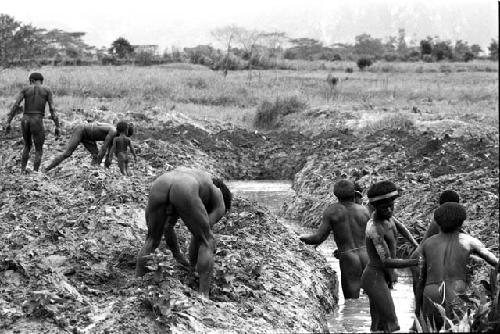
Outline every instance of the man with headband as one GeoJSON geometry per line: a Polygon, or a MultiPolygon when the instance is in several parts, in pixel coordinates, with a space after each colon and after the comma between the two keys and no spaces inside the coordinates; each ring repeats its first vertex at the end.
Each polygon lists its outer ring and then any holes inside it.
{"type": "Polygon", "coordinates": [[[32,144],[32,141],[35,147],[34,170],[38,171],[40,166],[43,152],[43,146],[45,139],[45,131],[43,121],[45,114],[45,106],[48,104],[52,119],[55,125],[55,134],[56,138],[60,136],[59,121],[54,107],[52,91],[47,87],[42,86],[44,78],[41,73],[30,73],[29,80],[30,86],[23,88],[16,98],[7,119],[6,132],[10,132],[11,128],[10,124],[20,106],[20,104],[24,99],[24,110],[21,122],[21,126],[24,144],[21,163],[21,170],[26,173],[26,168],[32,144]]]}
{"type": "Polygon", "coordinates": [[[396,256],[397,229],[393,219],[394,204],[395,200],[399,195],[396,185],[389,181],[383,181],[374,184],[370,187],[367,193],[370,205],[374,208],[373,214],[366,227],[366,245],[369,261],[363,272],[361,280],[361,286],[369,297],[371,320],[372,318],[371,331],[375,331],[392,332],[400,329],[398,322],[392,297],[390,291],[396,279],[394,268],[400,268],[418,265],[418,259],[397,259],[396,256]]]}
{"type": "MultiPolygon", "coordinates": [[[[46,167],[46,171],[49,171],[71,156],[71,155],[81,142],[91,154],[92,158],[92,164],[100,164],[105,154],[106,156],[105,163],[105,167],[110,167],[112,158],[111,153],[111,147],[114,139],[117,134],[116,128],[111,124],[95,122],[97,123],[92,123],[79,125],[75,128],[71,137],[63,153],[59,155],[46,167]],[[96,142],[97,141],[102,141],[104,142],[99,151],[96,142]]],[[[132,123],[128,123],[126,133],[128,137],[132,136],[134,132],[132,123]]],[[[122,121],[118,123],[124,123],[122,121]]]]}
{"type": "Polygon", "coordinates": [[[300,240],[307,244],[318,245],[327,239],[332,230],[335,241],[338,248],[334,253],[335,257],[339,258],[339,262],[341,273],[341,284],[344,298],[359,298],[361,283],[361,275],[368,261],[365,244],[365,232],[366,224],[370,216],[367,208],[359,204],[362,194],[356,190],[355,185],[350,181],[344,179],[335,183],[334,188],[334,195],[338,198],[338,202],[327,207],[323,214],[323,220],[315,234],[299,236],[300,240]]]}
{"type": "Polygon", "coordinates": [[[441,305],[445,310],[446,316],[452,319],[454,314],[463,315],[457,305],[460,300],[457,295],[465,293],[467,286],[467,260],[473,253],[493,266],[498,266],[498,259],[477,239],[465,233],[461,233],[460,229],[466,217],[466,209],[458,203],[449,202],[441,205],[434,213],[434,219],[440,228],[440,232],[427,239],[422,246],[422,260],[419,285],[417,291],[417,303],[422,305],[421,312],[425,320],[435,324],[438,330],[444,326],[444,320],[436,304],[441,305]]]}

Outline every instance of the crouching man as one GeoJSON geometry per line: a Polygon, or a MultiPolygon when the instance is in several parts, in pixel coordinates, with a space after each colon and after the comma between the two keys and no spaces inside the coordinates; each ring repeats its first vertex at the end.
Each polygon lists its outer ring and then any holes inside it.
{"type": "Polygon", "coordinates": [[[213,178],[208,174],[199,170],[181,167],[162,175],[155,180],[151,188],[145,215],[148,230],[145,244],[138,254],[136,269],[136,276],[144,276],[146,269],[146,260],[145,256],[151,253],[158,247],[163,234],[167,245],[172,252],[175,259],[181,264],[187,266],[189,265],[199,273],[199,292],[208,297],[214,261],[214,240],[211,227],[231,208],[232,195],[226,185],[219,179],[213,178]],[[189,251],[189,264],[180,252],[176,234],[174,228],[179,216],[186,225],[192,235],[189,251]]]}

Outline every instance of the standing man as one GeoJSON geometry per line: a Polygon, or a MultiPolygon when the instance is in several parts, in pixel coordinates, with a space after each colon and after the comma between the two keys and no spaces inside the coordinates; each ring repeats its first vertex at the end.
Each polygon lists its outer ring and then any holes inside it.
{"type": "Polygon", "coordinates": [[[32,144],[34,142],[35,149],[34,170],[38,171],[40,166],[43,153],[43,146],[45,139],[45,133],[43,119],[45,112],[45,106],[48,104],[52,119],[55,125],[55,135],[57,139],[60,134],[59,121],[55,111],[52,91],[47,87],[42,87],[44,78],[41,73],[30,73],[29,80],[30,86],[23,88],[16,98],[7,119],[6,132],[10,132],[11,128],[10,124],[21,102],[24,100],[24,112],[21,122],[21,126],[24,144],[24,147],[22,155],[21,168],[23,172],[26,172],[26,168],[32,144]]]}
{"type": "MultiPolygon", "coordinates": [[[[117,132],[116,128],[111,124],[95,122],[97,123],[92,123],[79,125],[75,128],[69,142],[66,147],[64,152],[56,157],[46,168],[46,171],[49,171],[71,156],[71,155],[81,142],[91,154],[92,158],[92,164],[100,164],[105,154],[106,155],[105,166],[109,168],[112,159],[110,149],[117,132]],[[102,141],[104,142],[99,151],[96,141],[102,141]]],[[[133,133],[133,127],[132,123],[128,123],[127,134],[130,137],[133,133]]]]}
{"type": "Polygon", "coordinates": [[[361,276],[365,267],[368,262],[368,257],[365,245],[365,229],[370,216],[367,208],[357,203],[362,196],[360,192],[356,190],[355,185],[350,181],[344,179],[335,183],[334,188],[334,195],[338,198],[339,202],[331,205],[323,212],[323,220],[315,234],[299,236],[300,240],[307,244],[318,245],[327,239],[331,231],[333,231],[335,241],[338,248],[334,254],[339,260],[341,275],[341,284],[344,298],[359,298],[361,283],[361,276]]]}
{"type": "Polygon", "coordinates": [[[174,228],[179,216],[186,225],[192,235],[189,251],[189,258],[191,267],[199,272],[199,292],[208,297],[214,261],[214,253],[215,243],[212,232],[212,226],[228,212],[231,206],[232,196],[226,185],[219,179],[213,178],[208,174],[200,170],[181,167],[162,175],[154,181],[150,191],[148,203],[145,214],[148,230],[145,244],[138,254],[136,269],[136,276],[144,276],[146,269],[146,256],[152,252],[158,247],[162,237],[164,235],[166,242],[174,257],[180,264],[188,266],[189,264],[180,252],[176,234],[174,228]]]}
{"type": "Polygon", "coordinates": [[[396,259],[397,235],[397,228],[392,218],[394,209],[394,204],[395,200],[399,195],[396,185],[389,181],[383,181],[373,184],[370,188],[367,193],[370,203],[374,209],[373,215],[367,224],[366,231],[366,244],[369,261],[363,272],[361,280],[363,288],[369,298],[371,319],[371,331],[375,331],[392,332],[400,329],[395,311],[395,307],[393,301],[390,290],[397,278],[393,268],[400,268],[418,265],[418,259],[396,259]]]}
{"type": "Polygon", "coordinates": [[[421,252],[423,259],[420,276],[419,286],[417,290],[417,303],[422,305],[421,312],[424,319],[436,325],[436,329],[440,330],[446,324],[437,304],[444,308],[447,317],[452,319],[454,314],[463,315],[461,310],[457,305],[460,299],[457,295],[466,293],[467,285],[467,260],[473,253],[483,259],[492,266],[498,266],[498,259],[477,239],[459,230],[466,218],[466,209],[458,203],[449,202],[441,205],[434,213],[434,219],[440,228],[440,232],[430,237],[423,242],[421,252]]]}

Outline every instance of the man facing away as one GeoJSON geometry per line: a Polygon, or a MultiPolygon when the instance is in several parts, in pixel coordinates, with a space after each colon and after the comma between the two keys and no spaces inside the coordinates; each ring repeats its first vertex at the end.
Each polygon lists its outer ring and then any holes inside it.
{"type": "Polygon", "coordinates": [[[213,225],[222,218],[225,213],[230,210],[232,197],[231,193],[221,179],[213,178],[207,173],[200,170],[181,167],[162,175],[155,180],[151,188],[145,215],[148,230],[145,244],[138,254],[136,269],[136,276],[144,276],[146,269],[147,255],[152,253],[159,245],[163,235],[167,245],[172,252],[174,258],[182,265],[189,266],[198,271],[199,277],[199,292],[208,297],[214,262],[214,253],[215,243],[212,231],[213,225]],[[192,235],[189,251],[189,264],[180,252],[176,234],[174,228],[179,216],[186,225],[192,235]]]}
{"type": "Polygon", "coordinates": [[[449,202],[441,205],[434,213],[434,219],[441,231],[425,240],[421,247],[422,261],[419,285],[417,289],[417,304],[422,305],[421,312],[424,319],[435,325],[438,330],[444,326],[444,320],[441,313],[436,305],[441,305],[445,310],[446,316],[452,320],[454,312],[461,316],[461,311],[456,304],[461,299],[457,296],[466,292],[467,284],[467,262],[469,257],[474,254],[483,259],[492,266],[498,266],[498,259],[477,239],[459,230],[466,218],[466,212],[464,207],[457,203],[449,202]]]}
{"type": "Polygon", "coordinates": [[[33,142],[35,149],[34,170],[38,171],[40,166],[43,153],[43,146],[45,139],[45,131],[43,122],[43,118],[45,114],[45,106],[48,104],[52,119],[55,125],[55,134],[56,138],[60,136],[59,121],[54,107],[52,91],[47,87],[42,86],[44,79],[41,73],[30,73],[29,80],[30,86],[23,88],[17,96],[8,116],[6,128],[7,134],[11,129],[10,124],[15,115],[21,103],[24,99],[24,110],[21,122],[21,126],[24,144],[21,163],[21,170],[26,173],[26,168],[32,144],[33,142]]]}
{"type": "Polygon", "coordinates": [[[359,298],[361,282],[361,275],[368,261],[365,244],[365,232],[366,224],[370,218],[367,208],[355,202],[356,196],[360,197],[356,192],[354,184],[350,181],[344,179],[335,183],[334,188],[334,194],[340,201],[327,207],[323,214],[323,220],[316,232],[309,235],[303,235],[299,237],[301,241],[311,245],[318,245],[326,240],[331,231],[333,231],[335,241],[338,248],[336,255],[339,259],[341,274],[341,284],[344,298],[359,298]]]}

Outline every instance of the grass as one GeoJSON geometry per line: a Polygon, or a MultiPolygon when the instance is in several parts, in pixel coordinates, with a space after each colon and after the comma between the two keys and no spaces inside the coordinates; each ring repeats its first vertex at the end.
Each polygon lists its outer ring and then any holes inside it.
{"type": "MultiPolygon", "coordinates": [[[[486,124],[498,124],[498,63],[474,61],[470,63],[376,63],[365,72],[359,72],[353,62],[294,62],[300,70],[254,71],[253,80],[249,83],[246,71],[230,72],[226,79],[219,73],[200,66],[188,64],[173,64],[149,67],[120,66],[66,67],[45,67],[38,69],[46,78],[45,83],[54,90],[56,107],[63,110],[75,108],[87,109],[98,108],[102,105],[113,111],[129,111],[138,112],[153,105],[169,110],[174,104],[177,111],[185,112],[194,117],[198,116],[225,122],[237,122],[251,128],[256,110],[263,102],[294,97],[312,107],[323,105],[353,111],[388,107],[406,109],[416,106],[427,113],[441,117],[444,111],[447,118],[460,119],[466,114],[474,114],[486,124]],[[333,94],[326,82],[326,76],[331,70],[338,71],[337,75],[341,80],[333,94]],[[354,73],[344,73],[347,67],[355,68],[354,73]]],[[[0,71],[0,108],[7,111],[13,98],[26,83],[29,71],[21,69],[7,69],[0,71]]]]}

